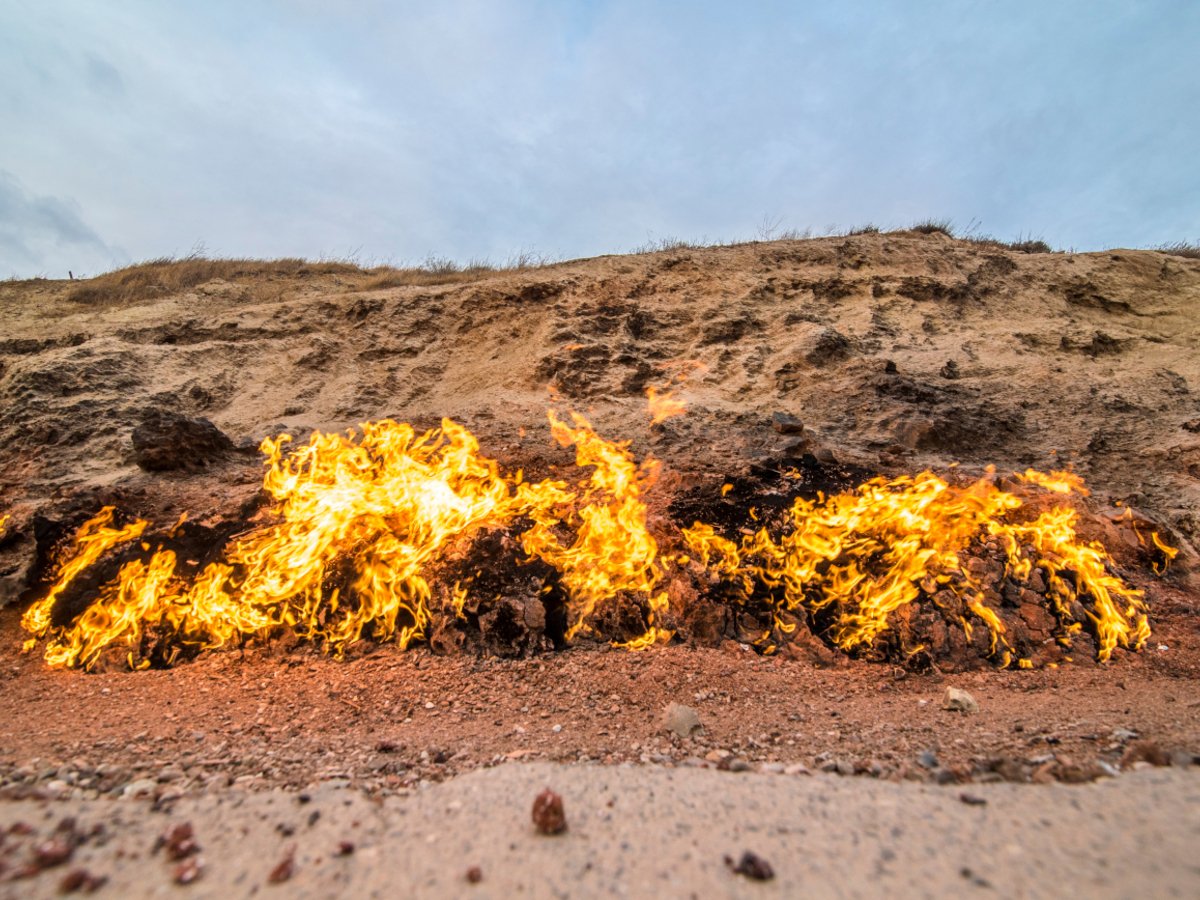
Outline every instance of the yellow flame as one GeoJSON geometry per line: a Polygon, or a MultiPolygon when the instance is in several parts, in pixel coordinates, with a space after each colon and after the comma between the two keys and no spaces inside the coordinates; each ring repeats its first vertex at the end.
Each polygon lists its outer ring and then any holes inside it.
{"type": "Polygon", "coordinates": [[[1085,486],[1082,478],[1076,474],[1065,470],[1059,470],[1043,473],[1032,469],[1028,469],[1017,476],[1019,480],[1042,487],[1053,492],[1064,494],[1078,493],[1083,496],[1087,496],[1091,493],[1085,486]]]}
{"type": "Polygon", "coordinates": [[[680,398],[672,391],[651,386],[646,388],[649,415],[651,415],[651,425],[657,425],[669,418],[676,416],[683,415],[687,409],[686,402],[680,398]]]}
{"type": "MultiPolygon", "coordinates": [[[[114,510],[108,506],[81,527],[47,594],[27,611],[21,623],[34,639],[47,639],[46,658],[52,665],[91,667],[108,648],[119,648],[136,667],[150,637],[164,636],[172,648],[210,649],[285,628],[338,654],[366,635],[405,646],[425,636],[433,619],[431,574],[486,529],[517,526],[523,552],[553,567],[565,596],[568,640],[589,629],[599,617],[637,608],[643,632],[617,645],[636,650],[673,637],[664,576],[672,565],[697,565],[744,602],[766,602],[773,616],[759,643],[773,647],[805,617],[826,623],[828,639],[845,650],[872,647],[898,611],[925,598],[961,624],[969,638],[977,624],[987,629],[990,653],[1004,666],[1017,654],[997,609],[993,586],[1005,577],[1023,585],[1040,572],[1059,642],[1067,646],[1087,622],[1097,637],[1097,656],[1105,661],[1117,647],[1139,648],[1150,635],[1143,594],[1116,577],[1103,546],[1078,539],[1074,509],[1059,506],[1032,516],[1019,495],[1000,489],[992,472],[971,484],[953,485],[930,472],[888,480],[879,477],[843,493],[794,501],[781,523],[751,507],[758,529],[728,539],[707,522],[693,524],[665,554],[650,529],[645,497],[660,471],[657,460],[636,461],[627,443],[605,440],[576,412],[566,421],[549,412],[550,433],[563,447],[574,447],[577,479],[530,482],[481,454],[475,436],[450,420],[425,434],[390,420],[366,423],[358,433],[315,434],[298,448],[287,434],[263,441],[265,490],[275,502],[268,519],[228,542],[218,560],[191,572],[170,549],[144,542],[70,623],[55,625],[55,606],[75,579],[120,545],[141,538],[149,523],[114,524],[114,510]],[[978,543],[987,542],[996,571],[979,570],[978,543]]],[[[1027,471],[1017,480],[1056,493],[1085,491],[1077,475],[1027,471]]],[[[455,581],[446,608],[462,619],[471,586],[455,581]]],[[[1151,542],[1168,562],[1176,553],[1152,532],[1151,542]]]]}
{"type": "MultiPolygon", "coordinates": [[[[871,645],[889,626],[889,616],[923,596],[943,596],[956,603],[963,628],[970,637],[970,616],[988,628],[990,651],[1004,666],[1011,662],[1014,654],[1001,618],[989,602],[985,584],[966,564],[964,553],[977,539],[992,539],[1004,552],[1004,575],[1025,582],[1037,568],[1045,574],[1050,602],[1064,637],[1079,630],[1074,610],[1082,608],[1096,631],[1098,659],[1107,660],[1117,646],[1140,648],[1149,634],[1143,594],[1109,572],[1110,559],[1101,545],[1082,541],[1075,534],[1075,511],[1057,507],[1028,522],[1013,517],[1024,504],[1018,496],[999,489],[990,475],[964,487],[953,486],[931,472],[889,480],[876,478],[851,491],[813,501],[797,498],[787,518],[787,530],[775,537],[763,528],[736,543],[718,535],[710,525],[697,523],[683,533],[689,547],[708,571],[738,587],[747,602],[757,591],[780,612],[833,612],[832,640],[844,649],[871,645]]],[[[1055,472],[1052,477],[1026,473],[1023,480],[1056,491],[1068,483],[1073,491],[1083,487],[1055,472]]]]}
{"type": "MultiPolygon", "coordinates": [[[[292,440],[287,434],[262,442],[267,468],[263,486],[275,502],[273,520],[232,540],[221,557],[191,578],[179,573],[174,552],[162,549],[125,564],[74,622],[55,628],[51,616],[61,591],[112,547],[141,536],[147,522],[112,528],[113,510],[108,507],[78,530],[73,555],[61,566],[51,592],[27,611],[22,624],[36,638],[49,637],[46,658],[53,665],[90,667],[108,646],[126,646],[132,656],[149,630],[166,630],[182,644],[208,649],[285,626],[339,654],[369,631],[377,640],[393,639],[402,647],[423,636],[431,620],[429,570],[448,550],[483,530],[528,517],[534,525],[521,536],[527,552],[558,568],[567,597],[571,638],[580,631],[600,605],[625,595],[645,604],[646,631],[626,644],[635,648],[672,636],[660,623],[667,612],[666,593],[654,589],[662,573],[656,542],[647,529],[642,491],[654,480],[657,462],[636,464],[626,445],[604,441],[577,413],[569,426],[550,414],[552,433],[564,445],[575,445],[578,465],[592,472],[579,489],[560,481],[525,482],[520,473],[505,477],[495,461],[481,455],[474,435],[447,419],[435,430],[418,435],[410,425],[384,421],[363,424],[361,434],[318,434],[288,454],[292,440]],[[560,542],[555,529],[562,522],[575,529],[573,542],[560,542]],[[344,594],[335,585],[353,572],[344,594]]],[[[461,617],[468,589],[457,583],[449,604],[461,617]]]]}

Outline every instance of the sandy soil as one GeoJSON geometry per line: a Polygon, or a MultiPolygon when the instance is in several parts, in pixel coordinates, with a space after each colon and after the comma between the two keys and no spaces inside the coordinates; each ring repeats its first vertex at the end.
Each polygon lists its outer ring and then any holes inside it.
{"type": "Polygon", "coordinates": [[[1200,877],[1193,850],[1200,835],[1200,774],[1157,769],[1085,786],[1052,786],[1033,792],[1006,784],[959,788],[702,771],[512,763],[461,777],[406,797],[375,802],[331,784],[307,793],[220,791],[154,809],[145,801],[109,800],[92,804],[19,802],[0,807],[0,822],[22,822],[34,832],[22,837],[17,856],[52,838],[64,816],[74,815],[73,832],[88,835],[69,861],[29,879],[0,886],[0,896],[57,896],[57,886],[74,873],[107,877],[106,893],[123,897],[283,895],[301,897],[591,897],[596,896],[715,897],[1023,896],[1194,897],[1200,877]],[[530,819],[531,800],[549,784],[562,796],[568,831],[551,837],[537,833],[530,819]],[[766,861],[774,877],[758,882],[731,870],[747,851],[766,861]],[[190,850],[178,840],[156,851],[160,836],[188,826],[196,854],[171,861],[171,847],[190,850]],[[192,865],[199,875],[186,889],[174,883],[192,865]]]}

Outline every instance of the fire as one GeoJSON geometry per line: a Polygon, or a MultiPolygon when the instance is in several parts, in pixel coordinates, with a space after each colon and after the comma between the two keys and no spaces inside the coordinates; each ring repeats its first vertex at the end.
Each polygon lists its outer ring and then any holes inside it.
{"type": "MultiPolygon", "coordinates": [[[[571,638],[584,628],[597,606],[623,594],[646,603],[647,630],[629,643],[639,647],[671,636],[656,623],[666,605],[665,594],[653,590],[662,573],[657,544],[646,529],[646,507],[640,496],[658,469],[652,460],[637,466],[625,445],[605,441],[576,413],[571,427],[550,413],[552,432],[562,445],[575,445],[578,466],[593,470],[581,488],[551,480],[531,484],[501,473],[496,462],[482,455],[472,433],[446,419],[438,429],[418,435],[411,426],[388,420],[364,424],[361,434],[318,434],[289,454],[290,435],[263,441],[267,470],[263,487],[275,502],[273,520],[232,540],[222,557],[191,578],[180,571],[174,551],[159,547],[146,559],[131,559],[70,626],[56,627],[51,616],[59,594],[107,551],[142,534],[149,523],[140,521],[115,529],[110,507],[82,527],[50,593],[27,612],[22,625],[37,638],[50,636],[45,658],[53,665],[89,667],[110,646],[129,647],[130,662],[147,632],[160,629],[176,636],[179,644],[209,649],[284,626],[338,654],[365,634],[404,646],[424,636],[432,614],[431,566],[485,528],[506,526],[523,517],[534,523],[521,537],[527,552],[557,568],[568,597],[571,638]],[[574,541],[560,542],[557,533],[562,525],[574,530],[574,541]]],[[[469,589],[457,584],[449,603],[460,616],[469,589]]]]}
{"type": "MultiPolygon", "coordinates": [[[[1082,482],[1071,473],[1026,471],[1002,490],[992,472],[970,484],[954,485],[930,472],[889,480],[874,478],[852,491],[795,501],[783,517],[751,509],[757,531],[727,535],[700,521],[680,533],[652,534],[646,497],[660,472],[657,460],[636,461],[627,442],[606,440],[578,413],[562,419],[549,412],[550,434],[563,447],[574,447],[575,469],[570,478],[527,481],[481,453],[475,436],[449,419],[426,433],[390,420],[365,423],[360,432],[316,434],[297,448],[288,434],[264,440],[264,489],[274,503],[263,520],[235,538],[206,566],[179,559],[170,539],[142,540],[150,524],[140,520],[118,525],[115,510],[106,507],[80,528],[45,597],[34,604],[21,621],[34,643],[44,638],[50,665],[92,667],[104,653],[119,648],[134,667],[143,665],[147,640],[163,638],[172,649],[211,649],[287,629],[337,655],[364,637],[394,641],[402,648],[425,637],[438,614],[464,619],[472,580],[437,586],[434,573],[489,529],[511,528],[527,558],[553,568],[567,608],[566,639],[594,630],[599,617],[634,608],[642,631],[617,645],[637,650],[673,637],[667,580],[687,577],[730,589],[736,603],[767,606],[772,622],[758,641],[766,649],[804,620],[836,646],[852,651],[872,648],[906,606],[930,602],[956,619],[966,634],[985,628],[991,654],[1004,666],[1014,662],[1015,649],[1005,628],[994,586],[1004,579],[1026,586],[1037,576],[1064,645],[1087,624],[1096,636],[1098,658],[1107,660],[1117,647],[1139,648],[1149,635],[1144,594],[1116,577],[1104,547],[1077,537],[1075,510],[1059,505],[1033,515],[1027,501],[1036,492],[1083,492],[1082,482]],[[85,571],[94,575],[102,558],[116,570],[72,621],[64,622],[60,602],[85,571]],[[999,572],[980,571],[980,546],[988,548],[999,572]]],[[[1150,540],[1168,562],[1174,551],[1153,533],[1150,540]]]]}
{"type": "MultiPolygon", "coordinates": [[[[1075,532],[1076,512],[1059,506],[1030,519],[1018,516],[1025,504],[1021,497],[998,488],[992,473],[965,487],[954,486],[929,471],[916,476],[871,480],[853,491],[815,500],[796,499],[789,512],[786,531],[773,536],[765,527],[735,542],[717,534],[711,526],[699,522],[683,532],[686,542],[707,570],[740,588],[743,603],[764,594],[774,611],[776,627],[785,632],[791,628],[786,616],[832,616],[831,637],[844,650],[871,645],[888,626],[891,614],[923,597],[955,614],[968,635],[978,624],[987,629],[991,651],[1005,667],[1013,662],[1013,650],[988,588],[968,564],[965,552],[975,542],[989,542],[1003,552],[1003,576],[1027,585],[1036,570],[1042,573],[1063,643],[1082,627],[1077,609],[1091,621],[1097,635],[1099,660],[1107,660],[1117,646],[1139,649],[1150,635],[1143,593],[1111,574],[1110,559],[1101,545],[1080,540],[1075,532]]],[[[1070,473],[1029,473],[1019,480],[1057,492],[1082,486],[1070,473]]]]}
{"type": "Polygon", "coordinates": [[[670,390],[650,386],[645,390],[648,403],[648,410],[651,416],[651,425],[657,425],[669,418],[685,414],[687,407],[685,401],[678,397],[670,390]]]}

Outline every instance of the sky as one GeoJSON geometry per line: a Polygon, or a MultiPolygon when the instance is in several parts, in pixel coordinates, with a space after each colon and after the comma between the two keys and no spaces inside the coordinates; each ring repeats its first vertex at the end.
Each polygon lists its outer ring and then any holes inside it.
{"type": "Polygon", "coordinates": [[[354,258],[365,264],[416,264],[431,256],[502,263],[523,252],[554,259],[624,252],[657,240],[724,242],[807,228],[818,234],[870,224],[887,229],[934,217],[981,235],[1043,239],[1056,248],[1086,250],[1200,240],[1200,4],[1192,0],[845,0],[837,3],[682,0],[430,0],[426,2],[251,0],[0,0],[0,277],[76,277],[162,256],[354,258]]]}

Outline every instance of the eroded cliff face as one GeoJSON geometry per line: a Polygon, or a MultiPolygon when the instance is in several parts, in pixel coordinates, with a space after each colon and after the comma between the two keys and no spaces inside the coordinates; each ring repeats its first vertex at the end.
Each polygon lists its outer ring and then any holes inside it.
{"type": "MultiPolygon", "coordinates": [[[[540,473],[570,456],[550,440],[546,408],[583,410],[602,435],[631,440],[634,454],[664,460],[663,484],[675,491],[740,470],[765,457],[807,453],[880,474],[913,473],[929,467],[1072,468],[1087,479],[1099,507],[1119,500],[1158,521],[1184,549],[1184,573],[1200,527],[1200,262],[1155,252],[1119,251],[1081,255],[1026,253],[934,235],[894,233],[606,257],[437,284],[378,287],[380,279],[350,270],[314,274],[251,272],[172,293],[107,301],[71,282],[25,282],[0,285],[0,488],[8,520],[0,560],[6,601],[19,594],[35,541],[34,518],[72,504],[92,510],[109,499],[162,523],[183,512],[230,517],[253,499],[262,475],[254,448],[268,434],[339,430],[386,416],[431,427],[447,416],[470,427],[489,455],[540,473]],[[140,425],[206,418],[233,440],[229,446],[200,424],[179,432],[205,435],[211,455],[180,446],[190,463],[177,469],[141,465],[133,434],[140,425]],[[659,385],[687,404],[687,412],[651,427],[644,394],[659,385]]],[[[156,448],[170,456],[170,433],[156,448]]]]}

